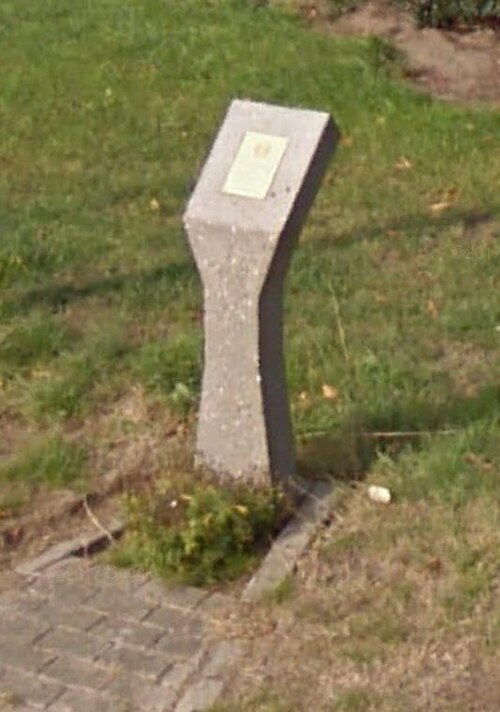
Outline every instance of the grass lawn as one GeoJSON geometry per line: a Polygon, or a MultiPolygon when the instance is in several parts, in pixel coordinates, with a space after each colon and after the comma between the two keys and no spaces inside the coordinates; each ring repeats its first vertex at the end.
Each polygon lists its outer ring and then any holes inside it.
{"type": "MultiPolygon", "coordinates": [[[[233,96],[331,111],[344,136],[294,257],[287,288],[286,353],[293,420],[305,469],[323,468],[344,482],[362,478],[392,487],[395,505],[381,511],[365,501],[362,488],[344,487],[342,521],[327,534],[319,552],[316,590],[294,593],[286,603],[299,617],[323,610],[321,647],[311,653],[318,664],[322,654],[345,660],[357,681],[312,701],[305,695],[297,708],[278,690],[286,709],[324,709],[343,691],[337,710],[424,710],[413,683],[426,674],[416,666],[393,704],[382,692],[366,701],[367,680],[381,665],[433,640],[472,640],[480,660],[498,660],[500,640],[499,577],[500,391],[500,114],[483,108],[464,110],[430,100],[403,83],[400,61],[381,41],[328,38],[315,34],[290,13],[237,0],[84,0],[1,0],[0,13],[0,508],[4,520],[24,513],[39,491],[71,486],[90,487],[110,466],[141,470],[138,442],[150,453],[178,428],[191,429],[199,390],[201,345],[199,281],[180,226],[182,210],[225,107],[233,96]],[[421,437],[371,436],[369,448],[362,433],[420,431],[421,437]]],[[[282,710],[271,702],[249,702],[249,709],[282,710]]],[[[457,691],[455,701],[434,709],[463,711],[457,691]]],[[[499,709],[486,699],[481,711],[499,709]]],[[[149,464],[161,473],[161,457],[149,464]]]]}

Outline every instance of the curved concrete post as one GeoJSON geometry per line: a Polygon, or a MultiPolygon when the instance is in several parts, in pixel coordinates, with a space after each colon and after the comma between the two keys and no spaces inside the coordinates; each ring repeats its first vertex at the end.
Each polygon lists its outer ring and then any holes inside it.
{"type": "Polygon", "coordinates": [[[217,136],[186,210],[184,223],[190,245],[203,283],[204,299],[204,371],[197,432],[196,462],[220,475],[257,484],[283,481],[295,474],[295,453],[287,393],[283,349],[283,291],[286,274],[297,238],[334,148],[337,134],[330,116],[326,113],[284,108],[244,101],[233,101],[217,136]]]}

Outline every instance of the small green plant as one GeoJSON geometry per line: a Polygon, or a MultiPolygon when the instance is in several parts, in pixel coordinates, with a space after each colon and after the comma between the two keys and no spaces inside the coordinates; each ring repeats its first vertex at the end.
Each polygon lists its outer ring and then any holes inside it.
{"type": "Polygon", "coordinates": [[[287,576],[284,580],[268,593],[265,595],[264,600],[271,604],[282,604],[289,600],[293,596],[294,590],[294,580],[291,576],[287,576]]]}
{"type": "Polygon", "coordinates": [[[410,4],[421,26],[446,27],[494,23],[500,21],[500,0],[412,0],[410,4]]]}
{"type": "Polygon", "coordinates": [[[337,698],[336,704],[335,708],[336,712],[365,712],[370,708],[370,704],[372,697],[366,690],[359,688],[354,688],[341,693],[337,698]]]}
{"type": "Polygon", "coordinates": [[[115,564],[137,566],[196,585],[210,584],[225,579],[231,579],[250,567],[261,550],[270,542],[285,514],[284,498],[280,492],[273,488],[254,489],[241,486],[230,487],[209,481],[191,481],[187,478],[161,481],[149,496],[128,495],[127,504],[130,523],[129,532],[123,543],[112,555],[115,564]]]}

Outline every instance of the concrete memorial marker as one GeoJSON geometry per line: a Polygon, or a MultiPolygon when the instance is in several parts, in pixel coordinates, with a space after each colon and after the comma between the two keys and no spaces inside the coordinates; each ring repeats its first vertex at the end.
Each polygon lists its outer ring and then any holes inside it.
{"type": "Polygon", "coordinates": [[[231,104],[203,168],[184,215],[184,225],[204,287],[204,369],[196,448],[196,462],[221,475],[257,484],[282,482],[295,474],[296,467],[283,357],[283,286],[293,248],[336,143],[337,132],[329,115],[322,112],[286,108],[236,99],[231,104]]]}

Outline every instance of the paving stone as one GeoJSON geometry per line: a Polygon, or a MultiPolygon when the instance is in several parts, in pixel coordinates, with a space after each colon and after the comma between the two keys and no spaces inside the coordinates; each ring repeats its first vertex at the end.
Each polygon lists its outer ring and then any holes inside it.
{"type": "Polygon", "coordinates": [[[102,613],[92,608],[83,605],[75,607],[66,607],[63,602],[52,600],[41,606],[36,612],[38,617],[53,625],[59,624],[75,630],[86,631],[90,629],[98,623],[103,617],[102,613]]]}
{"type": "Polygon", "coordinates": [[[130,595],[120,595],[120,592],[114,591],[112,587],[107,587],[97,590],[88,602],[88,605],[94,609],[110,615],[115,615],[124,618],[139,621],[147,616],[152,610],[156,604],[148,603],[137,597],[130,595]]]}
{"type": "Polygon", "coordinates": [[[0,691],[5,695],[12,695],[23,704],[27,703],[36,705],[47,706],[61,694],[64,689],[64,687],[56,682],[43,679],[36,675],[11,668],[5,668],[4,673],[0,681],[0,691]]]}
{"type": "Polygon", "coordinates": [[[238,605],[238,601],[232,597],[225,594],[214,592],[208,596],[205,600],[202,601],[198,607],[198,610],[201,614],[209,617],[222,618],[226,617],[230,611],[238,605]]]}
{"type": "Polygon", "coordinates": [[[120,593],[131,595],[138,589],[145,585],[149,578],[149,574],[128,569],[117,568],[109,565],[101,564],[93,564],[87,568],[87,577],[97,589],[112,588],[115,594],[120,593]]]}
{"type": "Polygon", "coordinates": [[[57,657],[57,653],[37,650],[31,646],[31,640],[29,636],[24,638],[20,635],[4,634],[3,630],[0,639],[0,665],[5,665],[17,669],[33,673],[39,672],[57,657]]]}
{"type": "Polygon", "coordinates": [[[203,631],[203,624],[200,618],[194,613],[171,607],[162,605],[152,611],[145,621],[146,622],[159,626],[163,632],[169,632],[179,634],[201,635],[203,631]]]}
{"type": "Polygon", "coordinates": [[[137,648],[130,647],[126,645],[120,645],[107,650],[100,656],[99,661],[113,668],[118,675],[123,670],[130,670],[149,677],[156,680],[167,670],[172,661],[165,653],[160,654],[138,650],[137,648]]]}
{"type": "Polygon", "coordinates": [[[141,588],[137,590],[136,594],[149,600],[171,606],[191,610],[195,608],[209,593],[205,590],[187,586],[173,587],[157,579],[152,579],[145,583],[141,588]]]}
{"type": "Polygon", "coordinates": [[[213,705],[223,690],[224,685],[221,680],[213,679],[202,679],[190,687],[175,708],[175,712],[199,712],[207,709],[213,705]]]}
{"type": "Polygon", "coordinates": [[[198,653],[202,645],[202,637],[188,634],[169,633],[159,640],[153,648],[154,651],[160,651],[167,654],[171,658],[184,659],[198,653]]]}
{"type": "MultiPolygon", "coordinates": [[[[115,698],[90,690],[86,690],[73,688],[67,690],[52,704],[48,708],[48,712],[139,712],[139,710],[134,710],[127,701],[120,701],[115,698]]],[[[145,709],[140,712],[150,712],[145,709]]]]}
{"type": "Polygon", "coordinates": [[[9,635],[14,636],[18,635],[24,640],[28,639],[32,641],[47,631],[50,627],[50,623],[44,621],[35,617],[20,615],[22,614],[11,614],[7,611],[0,611],[0,630],[3,636],[9,635]]]}
{"type": "Polygon", "coordinates": [[[146,649],[152,647],[160,638],[164,632],[162,628],[144,623],[113,617],[106,616],[101,619],[99,623],[92,628],[91,633],[98,638],[116,643],[125,643],[129,645],[141,647],[146,649]]]}
{"type": "Polygon", "coordinates": [[[117,675],[106,688],[105,692],[110,695],[114,695],[121,699],[126,700],[132,705],[133,709],[142,710],[147,710],[147,712],[161,712],[172,709],[177,697],[175,690],[164,684],[157,684],[153,682],[147,682],[144,678],[129,671],[117,675]]]}
{"type": "Polygon", "coordinates": [[[106,685],[109,681],[111,672],[108,668],[100,666],[79,656],[66,654],[63,657],[59,658],[47,666],[43,671],[43,676],[55,680],[66,685],[70,685],[98,690],[106,685]]]}
{"type": "Polygon", "coordinates": [[[18,589],[6,592],[0,596],[0,617],[2,611],[7,611],[10,613],[21,613],[24,615],[29,615],[38,610],[47,603],[47,598],[27,589],[19,591],[18,589]]]}
{"type": "Polygon", "coordinates": [[[71,555],[71,553],[79,548],[82,540],[78,538],[68,540],[64,541],[51,547],[41,555],[23,562],[15,570],[20,574],[27,576],[37,573],[46,569],[52,565],[71,555]]]}
{"type": "Polygon", "coordinates": [[[236,640],[227,640],[215,643],[212,647],[209,653],[207,662],[203,668],[202,673],[203,677],[213,677],[225,675],[229,669],[237,663],[243,652],[243,647],[242,643],[236,640]]]}
{"type": "MultiPolygon", "coordinates": [[[[82,532],[76,537],[66,540],[54,545],[42,554],[23,562],[15,570],[20,574],[28,576],[45,570],[61,562],[69,559],[75,553],[81,551],[85,551],[97,545],[106,539],[106,535],[93,528],[85,532],[82,532]]],[[[123,521],[119,520],[114,520],[107,525],[107,530],[113,534],[117,534],[123,531],[124,527],[123,521]]]]}
{"type": "Polygon", "coordinates": [[[146,649],[152,648],[156,642],[160,639],[163,634],[163,630],[159,627],[145,623],[110,616],[102,619],[92,630],[92,634],[100,638],[114,641],[115,644],[122,644],[135,646],[146,649]]]}
{"type": "Polygon", "coordinates": [[[138,711],[148,710],[148,712],[171,712],[175,704],[177,696],[174,691],[158,685],[157,689],[145,690],[138,688],[132,695],[132,703],[137,705],[138,711]]]}
{"type": "Polygon", "coordinates": [[[81,631],[75,630],[61,626],[56,626],[48,631],[47,633],[37,640],[35,646],[42,650],[49,650],[56,651],[63,655],[69,654],[91,660],[97,657],[105,648],[108,644],[102,639],[81,631]]]}
{"type": "MultiPolygon", "coordinates": [[[[30,712],[41,707],[52,712],[112,712],[174,712],[180,694],[199,672],[206,657],[207,647],[203,640],[204,620],[196,609],[207,601],[206,614],[236,602],[231,598],[188,587],[167,587],[142,575],[129,577],[112,573],[108,566],[90,567],[79,560],[63,560],[44,572],[34,576],[23,590],[9,592],[0,599],[0,692],[16,698],[20,704],[15,710],[30,712]]],[[[223,652],[218,654],[204,678],[209,679],[208,693],[214,694],[219,685],[216,672],[224,666],[223,652]]],[[[197,703],[197,687],[184,704],[197,703]]]]}
{"type": "Polygon", "coordinates": [[[91,582],[86,579],[79,570],[73,570],[74,575],[69,575],[62,577],[53,577],[48,574],[40,575],[36,580],[31,583],[30,588],[33,592],[46,596],[50,600],[61,600],[66,607],[77,606],[84,604],[89,598],[95,594],[95,589],[91,582]]]}
{"type": "Polygon", "coordinates": [[[202,646],[197,653],[187,660],[176,663],[170,667],[161,679],[162,684],[167,686],[175,691],[179,691],[186,683],[190,677],[194,675],[199,670],[205,654],[205,646],[202,646]]]}

